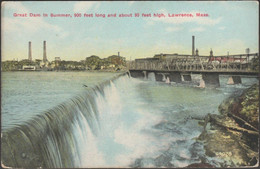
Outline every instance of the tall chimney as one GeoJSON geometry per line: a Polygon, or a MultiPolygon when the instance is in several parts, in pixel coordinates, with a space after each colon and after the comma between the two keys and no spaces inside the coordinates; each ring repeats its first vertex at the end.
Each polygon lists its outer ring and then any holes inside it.
{"type": "Polygon", "coordinates": [[[192,36],[192,56],[196,55],[195,54],[195,36],[192,36]]]}
{"type": "Polygon", "coordinates": [[[46,41],[44,41],[43,44],[43,62],[47,62],[46,48],[46,41]]]}
{"type": "Polygon", "coordinates": [[[120,56],[120,52],[118,52],[118,56],[120,56]]]}
{"type": "Polygon", "coordinates": [[[28,60],[32,61],[32,55],[31,46],[31,42],[29,40],[28,53],[28,60]]]}

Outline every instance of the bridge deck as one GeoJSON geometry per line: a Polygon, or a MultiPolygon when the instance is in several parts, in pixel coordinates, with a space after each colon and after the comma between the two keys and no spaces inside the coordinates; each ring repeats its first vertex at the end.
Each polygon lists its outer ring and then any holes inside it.
{"type": "Polygon", "coordinates": [[[259,72],[255,71],[251,71],[241,70],[240,71],[236,70],[159,70],[153,69],[155,70],[149,69],[129,69],[130,73],[132,71],[143,71],[152,72],[169,73],[174,72],[179,73],[183,73],[200,74],[204,73],[213,74],[230,75],[250,75],[259,76],[259,72]]]}

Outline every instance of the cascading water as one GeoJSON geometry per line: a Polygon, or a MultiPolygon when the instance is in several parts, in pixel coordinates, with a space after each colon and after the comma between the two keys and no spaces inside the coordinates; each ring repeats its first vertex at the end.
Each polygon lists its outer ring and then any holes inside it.
{"type": "Polygon", "coordinates": [[[65,103],[58,106],[37,117],[23,125],[13,130],[7,131],[3,133],[3,140],[2,147],[4,147],[4,152],[5,156],[13,157],[3,161],[8,166],[15,166],[20,167],[28,166],[32,167],[36,166],[51,167],[99,167],[119,165],[128,166],[132,162],[127,159],[136,158],[140,156],[151,148],[149,142],[145,139],[151,136],[141,135],[141,129],[149,127],[152,121],[160,120],[156,115],[151,116],[147,111],[144,101],[140,100],[139,105],[132,107],[131,100],[140,98],[133,89],[135,83],[139,82],[134,79],[130,79],[126,76],[116,80],[116,84],[111,81],[106,84],[99,85],[95,88],[90,89],[78,96],[65,103]],[[126,92],[128,90],[133,92],[126,92]]]}
{"type": "Polygon", "coordinates": [[[163,81],[165,82],[166,81],[166,77],[164,73],[162,73],[162,77],[163,75],[162,80],[163,81]]]}
{"type": "Polygon", "coordinates": [[[147,72],[145,71],[143,71],[144,77],[144,79],[147,79],[147,72]]]}
{"type": "Polygon", "coordinates": [[[155,74],[154,72],[149,72],[148,75],[148,80],[151,81],[155,82],[156,81],[155,74]]]}
{"type": "Polygon", "coordinates": [[[50,167],[79,167],[80,165],[81,157],[79,151],[81,148],[76,139],[85,134],[74,132],[76,128],[86,128],[86,123],[90,126],[93,133],[98,132],[98,117],[96,109],[96,103],[94,102],[95,96],[97,91],[93,90],[85,93],[75,98],[50,110],[43,114],[38,116],[25,124],[14,129],[3,133],[3,140],[2,145],[4,153],[11,153],[5,156],[13,157],[6,161],[8,166],[13,166],[22,167],[27,166],[33,167],[37,166],[50,167]]]}
{"type": "MultiPolygon", "coordinates": [[[[110,82],[110,84],[104,88],[104,95],[98,94],[95,100],[99,114],[99,119],[100,129],[99,133],[95,135],[95,139],[91,138],[79,143],[79,144],[89,150],[94,148],[94,153],[92,153],[83,157],[82,162],[82,167],[115,167],[119,166],[126,167],[133,163],[135,158],[148,154],[153,154],[163,145],[161,141],[156,140],[156,138],[145,131],[146,128],[151,129],[153,124],[160,121],[161,117],[155,114],[151,114],[152,110],[149,110],[147,103],[139,97],[139,94],[133,89],[139,82],[135,79],[130,79],[126,77],[122,77],[115,82],[110,82]],[[92,140],[95,143],[86,144],[88,140],[92,140]],[[134,99],[140,100],[138,104],[134,99]]],[[[91,151],[85,151],[83,147],[83,154],[91,151]]]]}
{"type": "Polygon", "coordinates": [[[169,77],[167,77],[165,83],[171,84],[169,83],[171,83],[169,77]]]}
{"type": "Polygon", "coordinates": [[[89,88],[88,90],[71,100],[51,109],[27,122],[12,129],[9,129],[3,132],[2,139],[2,151],[4,155],[3,159],[5,166],[28,167],[35,167],[39,166],[48,167],[80,167],[83,156],[86,152],[82,153],[82,145],[80,145],[80,140],[84,140],[86,144],[93,143],[93,135],[97,134],[99,130],[99,123],[98,119],[99,114],[97,104],[95,99],[99,96],[104,94],[104,87],[111,82],[105,82],[93,88],[89,88]]]}
{"type": "MultiPolygon", "coordinates": [[[[201,119],[208,113],[218,113],[218,106],[224,98],[225,98],[236,89],[201,90],[196,88],[181,86],[164,85],[159,83],[150,83],[137,79],[130,78],[127,76],[122,76],[100,84],[95,87],[89,88],[78,96],[37,116],[25,124],[4,132],[2,138],[2,161],[6,166],[21,167],[39,167],[39,166],[52,168],[67,167],[177,167],[183,167],[195,162],[199,162],[206,157],[203,151],[202,143],[198,142],[194,138],[198,137],[203,129],[193,117],[201,119]]],[[[147,78],[155,82],[155,77],[154,73],[149,73],[147,78]]],[[[216,162],[211,159],[211,163],[216,162]]]]}

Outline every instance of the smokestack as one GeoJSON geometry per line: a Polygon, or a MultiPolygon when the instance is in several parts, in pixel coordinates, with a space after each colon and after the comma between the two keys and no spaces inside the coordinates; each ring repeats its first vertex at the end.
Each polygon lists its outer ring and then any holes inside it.
{"type": "Polygon", "coordinates": [[[120,52],[118,52],[118,56],[120,56],[120,52]]]}
{"type": "Polygon", "coordinates": [[[32,61],[32,55],[31,46],[31,42],[29,40],[29,44],[28,49],[29,47],[28,52],[28,60],[32,61]]]}
{"type": "Polygon", "coordinates": [[[192,56],[196,55],[195,54],[195,36],[192,36],[192,56]]]}
{"type": "Polygon", "coordinates": [[[46,48],[46,41],[44,41],[43,44],[43,62],[47,62],[46,48]]]}

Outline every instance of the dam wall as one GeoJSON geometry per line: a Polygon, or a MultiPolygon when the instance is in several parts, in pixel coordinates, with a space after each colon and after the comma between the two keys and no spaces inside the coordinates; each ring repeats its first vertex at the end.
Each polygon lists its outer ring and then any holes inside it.
{"type": "Polygon", "coordinates": [[[17,125],[15,128],[8,129],[2,132],[1,150],[2,166],[21,168],[43,167],[46,168],[69,168],[80,167],[82,159],[81,143],[87,140],[92,136],[88,133],[98,133],[99,129],[99,113],[98,109],[97,98],[104,97],[104,88],[112,85],[113,81],[121,77],[126,75],[126,73],[122,73],[110,79],[101,83],[92,88],[87,87],[85,91],[65,102],[36,116],[24,124],[17,125]]]}

